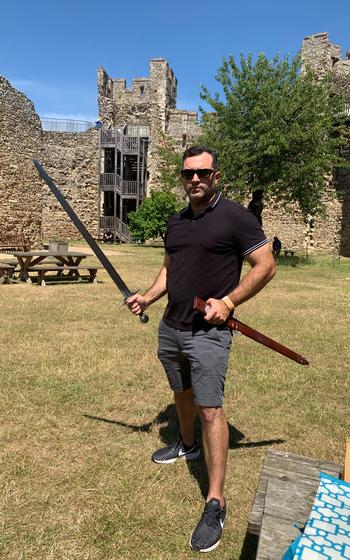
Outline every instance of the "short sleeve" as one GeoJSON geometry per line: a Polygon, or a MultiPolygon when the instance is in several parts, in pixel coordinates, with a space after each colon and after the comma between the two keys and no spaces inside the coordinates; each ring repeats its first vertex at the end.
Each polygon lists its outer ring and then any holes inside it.
{"type": "Polygon", "coordinates": [[[235,217],[235,226],[234,237],[237,245],[240,251],[241,256],[244,257],[268,243],[268,241],[258,220],[250,211],[238,205],[235,217]]]}

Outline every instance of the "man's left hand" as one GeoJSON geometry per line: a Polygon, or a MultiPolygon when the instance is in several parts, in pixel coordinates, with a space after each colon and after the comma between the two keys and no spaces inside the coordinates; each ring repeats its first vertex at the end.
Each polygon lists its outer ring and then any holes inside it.
{"type": "Polygon", "coordinates": [[[225,303],[220,299],[209,298],[207,301],[207,312],[204,319],[211,324],[219,325],[225,323],[230,315],[230,311],[225,303]]]}

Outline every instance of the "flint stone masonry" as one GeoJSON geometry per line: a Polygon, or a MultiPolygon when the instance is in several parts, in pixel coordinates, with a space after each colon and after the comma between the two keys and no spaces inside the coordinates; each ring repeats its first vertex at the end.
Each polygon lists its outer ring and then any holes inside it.
{"type": "Polygon", "coordinates": [[[282,204],[272,202],[265,202],[264,209],[262,215],[264,231],[271,243],[275,235],[282,241],[282,249],[289,249],[310,254],[319,252],[328,253],[333,251],[337,254],[340,244],[340,238],[342,225],[341,220],[341,201],[335,196],[333,191],[329,188],[324,198],[327,215],[323,217],[319,216],[305,223],[299,208],[296,206],[290,210],[286,210],[282,204]]]}
{"type": "MultiPolygon", "coordinates": [[[[98,130],[91,129],[83,133],[44,132],[43,137],[45,149],[44,156],[45,168],[83,223],[94,237],[98,236],[99,207],[98,202],[98,130]]],[[[43,223],[42,232],[44,238],[80,239],[81,235],[78,231],[47,186],[44,186],[43,195],[43,223]]]]}
{"type": "Polygon", "coordinates": [[[36,114],[32,103],[24,94],[13,88],[7,80],[0,76],[0,211],[0,238],[2,233],[22,233],[35,245],[41,239],[42,215],[42,185],[37,172],[33,164],[33,158],[40,158],[42,153],[42,131],[39,118],[36,114]]]}
{"type": "Polygon", "coordinates": [[[167,110],[176,107],[177,81],[172,70],[165,59],[151,59],[150,64],[150,75],[146,78],[133,78],[131,89],[127,89],[126,80],[122,78],[110,78],[107,73],[101,66],[98,70],[98,88],[99,118],[106,125],[121,127],[127,124],[145,124],[155,128],[160,127],[164,132],[166,125],[166,116],[167,110]]]}
{"type": "Polygon", "coordinates": [[[342,58],[342,51],[341,47],[329,41],[328,33],[325,32],[305,37],[303,41],[301,54],[303,63],[313,69],[317,77],[321,78],[330,75],[334,90],[344,96],[346,100],[350,101],[350,60],[348,56],[348,51],[345,59],[342,58]]]}

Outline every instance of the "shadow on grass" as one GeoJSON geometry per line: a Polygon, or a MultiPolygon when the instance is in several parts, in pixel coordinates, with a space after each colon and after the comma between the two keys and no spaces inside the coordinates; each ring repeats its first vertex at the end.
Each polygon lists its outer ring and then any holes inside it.
{"type": "MultiPolygon", "coordinates": [[[[177,440],[179,436],[179,430],[178,419],[175,405],[171,404],[164,409],[150,422],[140,425],[129,424],[121,421],[108,419],[101,417],[93,416],[86,414],[83,416],[89,419],[107,423],[123,427],[136,432],[150,432],[153,426],[157,425],[161,425],[159,432],[160,437],[166,446],[177,440]]],[[[280,439],[263,440],[254,442],[241,442],[245,438],[244,434],[232,425],[228,423],[229,433],[229,449],[256,447],[271,446],[269,445],[284,443],[284,440],[280,439]]],[[[208,492],[208,478],[206,465],[202,454],[201,460],[193,461],[188,461],[187,464],[190,474],[196,479],[202,494],[205,499],[208,492]]],[[[201,447],[201,432],[200,423],[197,417],[195,427],[196,440],[201,447]]],[[[249,557],[242,557],[248,560],[249,557]]]]}
{"type": "MultiPolygon", "coordinates": [[[[150,432],[155,425],[161,425],[159,435],[166,446],[176,441],[179,435],[179,427],[175,404],[171,404],[165,408],[150,422],[140,425],[129,424],[124,422],[85,414],[84,417],[93,420],[123,427],[134,432],[150,432]]],[[[285,441],[282,439],[278,439],[264,440],[252,442],[242,442],[245,436],[242,432],[228,422],[229,434],[229,449],[269,446],[273,444],[279,444],[285,441]]],[[[209,483],[206,465],[202,454],[201,459],[194,461],[188,461],[187,466],[191,475],[196,479],[204,499],[206,499],[209,483]]],[[[258,537],[247,533],[245,537],[240,555],[238,560],[255,560],[257,551],[258,541],[258,537]]],[[[197,442],[201,445],[201,434],[200,423],[197,417],[195,427],[195,433],[197,442]]]]}

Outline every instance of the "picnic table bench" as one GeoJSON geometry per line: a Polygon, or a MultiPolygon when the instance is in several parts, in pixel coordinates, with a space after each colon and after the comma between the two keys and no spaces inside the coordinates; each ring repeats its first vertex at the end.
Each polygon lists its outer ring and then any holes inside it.
{"type": "Polygon", "coordinates": [[[0,234],[0,252],[23,251],[30,251],[30,244],[29,240],[25,238],[24,234],[0,234]]]}
{"type": "Polygon", "coordinates": [[[72,251],[60,252],[60,253],[41,250],[36,251],[16,252],[11,253],[17,260],[20,268],[19,275],[19,279],[30,283],[30,279],[28,273],[29,268],[39,265],[51,265],[55,262],[57,266],[67,266],[75,267],[80,265],[81,261],[87,257],[87,253],[72,251]]]}
{"type": "MultiPolygon", "coordinates": [[[[61,280],[76,278],[80,281],[83,277],[81,271],[88,271],[88,281],[95,284],[96,280],[97,270],[102,269],[104,267],[93,265],[65,266],[56,265],[40,265],[29,267],[28,266],[27,273],[33,272],[37,274],[38,279],[38,283],[41,287],[46,285],[45,278],[48,279],[47,272],[53,272],[57,273],[48,277],[57,281],[58,279],[61,280]],[[63,272],[67,272],[66,276],[63,272]]],[[[27,281],[32,282],[29,275],[27,281]]]]}

